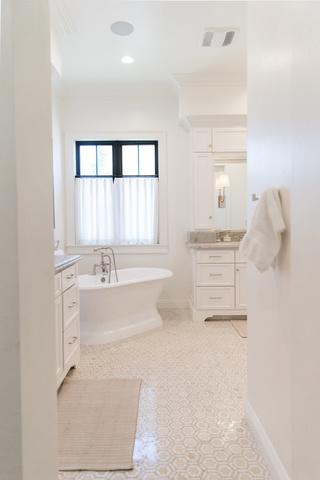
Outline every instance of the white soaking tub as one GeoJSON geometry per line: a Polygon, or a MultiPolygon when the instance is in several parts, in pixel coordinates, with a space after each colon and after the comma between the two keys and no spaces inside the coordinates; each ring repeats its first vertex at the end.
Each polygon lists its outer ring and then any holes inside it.
{"type": "Polygon", "coordinates": [[[115,282],[113,271],[110,285],[106,282],[101,283],[101,275],[79,275],[80,301],[80,307],[81,343],[88,344],[103,344],[129,337],[157,327],[162,326],[162,321],[157,309],[157,304],[165,279],[172,276],[172,271],[160,268],[130,268],[118,270],[119,283],[115,282]]]}

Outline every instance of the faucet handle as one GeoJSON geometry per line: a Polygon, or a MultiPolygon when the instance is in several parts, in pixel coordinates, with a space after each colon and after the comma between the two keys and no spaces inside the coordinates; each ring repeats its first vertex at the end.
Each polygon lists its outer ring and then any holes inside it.
{"type": "Polygon", "coordinates": [[[107,246],[103,247],[98,247],[93,249],[93,252],[99,252],[103,253],[106,249],[107,251],[109,247],[105,247],[107,246]]]}
{"type": "Polygon", "coordinates": [[[104,256],[106,251],[106,248],[104,247],[97,247],[99,248],[94,248],[94,250],[92,250],[96,253],[100,253],[101,257],[101,260],[104,256]]]}

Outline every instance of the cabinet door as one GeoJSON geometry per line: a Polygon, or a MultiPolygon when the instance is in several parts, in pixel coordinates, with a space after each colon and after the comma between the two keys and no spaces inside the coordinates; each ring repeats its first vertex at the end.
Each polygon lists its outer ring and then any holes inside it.
{"type": "Polygon", "coordinates": [[[236,308],[239,309],[246,309],[247,307],[247,265],[245,264],[236,264],[236,308]]]}
{"type": "Polygon", "coordinates": [[[72,366],[77,363],[74,359],[75,356],[80,347],[80,327],[79,316],[77,315],[70,324],[67,329],[64,330],[64,368],[68,369],[72,366]]]}
{"type": "Polygon", "coordinates": [[[214,165],[212,157],[212,154],[203,154],[194,155],[194,228],[197,230],[211,230],[213,227],[214,193],[214,165]]]}
{"type": "Polygon", "coordinates": [[[77,267],[76,265],[72,265],[71,267],[65,269],[62,273],[62,290],[65,291],[69,288],[76,283],[77,275],[77,267]]]}
{"type": "Polygon", "coordinates": [[[213,146],[214,144],[213,152],[246,152],[246,128],[221,128],[213,130],[213,146]]]}
{"type": "Polygon", "coordinates": [[[247,259],[241,254],[239,250],[236,250],[235,255],[236,255],[235,258],[236,263],[246,263],[247,259]]]}
{"type": "Polygon", "coordinates": [[[62,298],[61,296],[55,299],[55,324],[56,346],[56,374],[57,384],[59,385],[61,381],[63,372],[63,328],[62,305],[62,298]]]}
{"type": "Polygon", "coordinates": [[[192,146],[193,152],[212,152],[212,129],[210,128],[197,128],[192,130],[192,146]]]}

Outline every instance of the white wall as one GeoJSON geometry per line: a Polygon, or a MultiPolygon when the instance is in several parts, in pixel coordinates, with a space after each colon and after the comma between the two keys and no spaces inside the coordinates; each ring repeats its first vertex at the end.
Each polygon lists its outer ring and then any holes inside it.
{"type": "Polygon", "coordinates": [[[20,388],[19,323],[18,295],[17,218],[16,179],[15,153],[14,124],[13,47],[12,43],[13,35],[13,27],[12,23],[13,7],[12,2],[6,1],[1,3],[0,78],[0,140],[1,144],[0,159],[0,220],[3,227],[1,237],[0,260],[2,273],[0,280],[0,374],[1,381],[0,396],[0,415],[1,419],[0,438],[0,477],[9,480],[20,480],[22,471],[21,419],[20,388]]]}
{"type": "MultiPolygon", "coordinates": [[[[315,2],[250,2],[249,6],[248,125],[248,154],[249,194],[262,192],[267,187],[276,186],[280,187],[284,216],[288,227],[276,269],[260,275],[252,266],[249,273],[250,296],[249,301],[249,416],[273,464],[275,479],[312,480],[320,477],[319,445],[320,403],[320,358],[319,349],[320,325],[318,312],[320,251],[320,219],[319,215],[320,193],[319,98],[320,72],[318,27],[320,19],[320,5],[315,2]]],[[[255,204],[250,204],[251,214],[255,204]]]]}
{"type": "Polygon", "coordinates": [[[319,343],[320,333],[319,310],[320,229],[319,207],[320,203],[320,144],[319,140],[320,120],[320,97],[319,93],[320,77],[320,40],[319,36],[320,10],[320,2],[296,2],[292,28],[294,33],[293,80],[293,108],[294,114],[293,137],[293,177],[294,185],[291,201],[295,208],[295,215],[292,221],[292,226],[293,290],[295,322],[293,333],[294,343],[293,368],[294,380],[293,389],[294,435],[293,444],[294,458],[293,467],[295,480],[320,478],[319,444],[320,406],[320,354],[319,343]]]}
{"type": "Polygon", "coordinates": [[[64,192],[64,149],[61,119],[61,103],[60,80],[56,71],[52,70],[52,134],[53,156],[54,191],[55,223],[54,236],[54,240],[59,242],[59,248],[64,248],[65,224],[65,218],[64,207],[65,203],[64,192]]]}
{"type": "Polygon", "coordinates": [[[242,116],[247,114],[247,90],[245,84],[228,84],[228,82],[220,84],[214,84],[197,82],[193,84],[180,84],[179,95],[179,114],[181,118],[192,116],[201,116],[205,115],[214,116],[242,116]]]}
{"type": "Polygon", "coordinates": [[[52,206],[51,96],[49,50],[49,17],[46,3],[41,0],[18,1],[2,0],[1,5],[1,88],[0,103],[1,125],[0,220],[2,225],[0,254],[1,270],[0,307],[1,311],[0,334],[0,361],[1,377],[0,400],[0,478],[7,480],[55,480],[57,476],[56,465],[56,411],[54,317],[54,289],[52,247],[53,239],[52,206]]]}
{"type": "MultiPolygon", "coordinates": [[[[168,218],[168,241],[169,249],[167,253],[157,254],[146,254],[118,255],[118,267],[143,266],[156,266],[170,268],[174,273],[174,277],[167,282],[162,297],[164,301],[186,307],[190,292],[191,275],[189,254],[185,246],[191,218],[191,183],[189,161],[189,144],[188,135],[179,124],[178,113],[178,99],[175,91],[158,87],[153,88],[123,87],[109,87],[102,90],[93,88],[66,92],[63,99],[63,128],[65,135],[76,133],[83,134],[95,132],[100,134],[114,132],[166,132],[167,142],[168,218]]],[[[81,272],[89,272],[97,258],[91,255],[85,257],[79,267],[81,272]]],[[[65,162],[74,162],[73,158],[67,157],[65,162]]]]}
{"type": "MultiPolygon", "coordinates": [[[[292,187],[291,89],[291,66],[290,62],[291,46],[290,27],[287,22],[280,28],[281,22],[289,7],[276,4],[272,9],[264,3],[260,6],[249,6],[248,67],[248,149],[247,158],[249,199],[252,193],[260,194],[263,190],[271,186],[281,187],[281,193],[286,222],[290,228],[289,198],[292,187]]],[[[290,296],[291,272],[291,255],[288,235],[286,234],[278,268],[261,275],[252,267],[249,271],[249,361],[248,365],[249,385],[248,399],[257,414],[287,470],[291,472],[292,456],[292,323],[290,296]]],[[[249,211],[253,210],[255,204],[250,202],[249,211]]]]}

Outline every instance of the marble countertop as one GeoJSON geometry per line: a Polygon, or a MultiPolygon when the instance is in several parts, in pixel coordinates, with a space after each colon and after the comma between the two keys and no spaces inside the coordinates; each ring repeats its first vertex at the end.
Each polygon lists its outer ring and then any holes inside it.
{"type": "Polygon", "coordinates": [[[55,273],[57,273],[72,265],[81,259],[80,255],[54,255],[54,263],[55,273]]]}
{"type": "Polygon", "coordinates": [[[229,242],[223,242],[203,243],[194,243],[188,242],[187,245],[189,248],[196,249],[238,249],[241,242],[237,242],[231,241],[229,242]]]}

